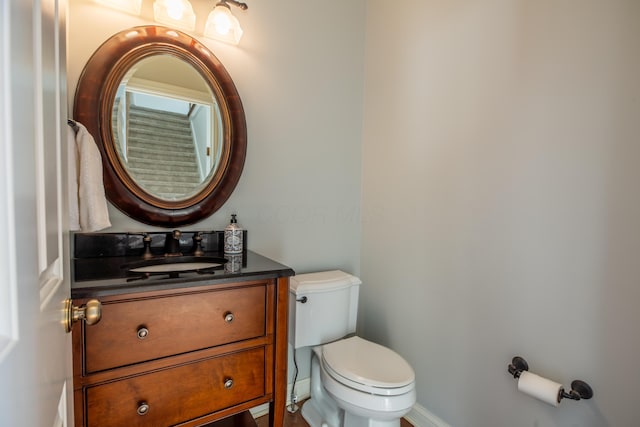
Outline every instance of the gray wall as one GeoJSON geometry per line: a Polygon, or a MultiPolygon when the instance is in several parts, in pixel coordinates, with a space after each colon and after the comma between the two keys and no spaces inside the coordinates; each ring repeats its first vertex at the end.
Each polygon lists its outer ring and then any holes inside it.
{"type": "Polygon", "coordinates": [[[393,347],[410,361],[417,373],[418,403],[456,427],[567,427],[630,427],[638,425],[639,352],[640,244],[640,3],[636,0],[574,0],[400,1],[368,0],[367,9],[366,77],[363,149],[362,320],[363,335],[393,347]],[[576,377],[590,382],[596,397],[588,402],[564,402],[556,409],[515,391],[517,382],[505,372],[513,355],[524,355],[533,371],[567,385],[576,377]]]}
{"type": "MultiPolygon", "coordinates": [[[[640,342],[634,327],[639,324],[640,216],[639,120],[640,116],[640,4],[635,0],[491,0],[481,1],[382,0],[250,1],[250,10],[240,16],[246,33],[238,48],[202,39],[224,63],[237,85],[247,113],[249,148],[245,171],[234,194],[220,212],[192,227],[221,229],[233,210],[250,233],[250,248],[288,264],[299,272],[338,267],[362,275],[360,329],[363,335],[393,347],[410,361],[417,373],[418,407],[456,427],[629,427],[637,425],[635,388],[640,387],[640,371],[634,365],[640,342]],[[526,357],[533,371],[568,385],[576,377],[590,382],[597,396],[590,402],[565,402],[557,409],[518,393],[505,367],[516,353],[526,357]]],[[[83,65],[102,40],[123,28],[148,22],[152,0],[144,0],[145,19],[108,11],[85,0],[71,1],[69,28],[69,83],[71,95],[83,65]]],[[[113,210],[113,231],[150,229],[113,210]]],[[[212,2],[193,1],[196,11],[206,16],[212,2]]]]}

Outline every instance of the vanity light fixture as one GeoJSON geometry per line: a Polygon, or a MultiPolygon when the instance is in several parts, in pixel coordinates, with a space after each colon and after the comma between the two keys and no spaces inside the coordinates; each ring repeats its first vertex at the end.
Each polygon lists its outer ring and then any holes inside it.
{"type": "Polygon", "coordinates": [[[213,10],[209,15],[205,26],[204,35],[209,38],[220,40],[231,44],[238,45],[243,33],[238,20],[231,12],[229,3],[245,11],[248,7],[246,4],[235,0],[220,0],[215,6],[213,10]]]}
{"type": "Polygon", "coordinates": [[[136,15],[140,15],[142,3],[142,0],[94,0],[95,2],[108,7],[111,8],[136,15]]]}
{"type": "Polygon", "coordinates": [[[153,7],[154,11],[154,19],[159,22],[169,26],[189,31],[193,31],[195,28],[195,22],[196,18],[191,3],[187,0],[155,0],[153,7]]]}

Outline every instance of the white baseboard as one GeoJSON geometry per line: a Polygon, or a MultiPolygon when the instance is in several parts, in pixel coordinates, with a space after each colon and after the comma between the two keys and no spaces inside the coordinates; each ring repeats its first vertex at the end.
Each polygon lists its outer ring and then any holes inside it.
{"type": "Polygon", "coordinates": [[[432,413],[422,406],[416,403],[410,412],[404,418],[416,427],[451,427],[444,421],[432,413]]]}
{"type": "Polygon", "coordinates": [[[250,412],[252,415],[254,419],[256,419],[269,413],[269,404],[265,404],[252,408],[250,408],[250,412]]]}
{"type": "MultiPolygon", "coordinates": [[[[295,389],[295,394],[298,402],[310,397],[310,378],[306,378],[296,382],[295,389]]],[[[268,404],[264,404],[254,408],[250,408],[251,415],[255,418],[268,414],[268,404]]],[[[289,406],[291,402],[291,398],[292,384],[288,384],[287,391],[287,396],[286,405],[289,406]]]]}
{"type": "MultiPolygon", "coordinates": [[[[444,421],[422,406],[416,403],[410,412],[404,418],[416,427],[451,427],[444,421]]],[[[306,378],[296,382],[295,387],[295,395],[298,401],[301,401],[310,397],[310,378],[306,378]]],[[[251,412],[254,418],[256,418],[268,414],[268,404],[265,404],[251,409],[251,412]]],[[[289,384],[287,390],[287,407],[290,403],[292,384],[289,384]]]]}
{"type": "MultiPolygon", "coordinates": [[[[297,397],[297,401],[299,402],[310,397],[310,378],[305,378],[300,380],[295,383],[295,396],[297,397]]],[[[292,385],[289,383],[287,391],[287,405],[290,405],[291,389],[292,385]]]]}

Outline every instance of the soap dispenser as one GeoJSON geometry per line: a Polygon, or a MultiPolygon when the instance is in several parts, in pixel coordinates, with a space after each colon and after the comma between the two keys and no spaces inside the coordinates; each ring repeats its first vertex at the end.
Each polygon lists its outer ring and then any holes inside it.
{"type": "Polygon", "coordinates": [[[242,253],[243,249],[243,231],[241,227],[237,224],[236,214],[232,214],[230,223],[224,230],[224,253],[229,254],[238,254],[242,253]]]}

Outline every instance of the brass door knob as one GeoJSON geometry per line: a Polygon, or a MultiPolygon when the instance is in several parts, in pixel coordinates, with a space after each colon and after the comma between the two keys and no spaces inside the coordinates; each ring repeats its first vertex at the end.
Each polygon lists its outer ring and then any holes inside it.
{"type": "Polygon", "coordinates": [[[74,306],[71,299],[65,300],[63,324],[66,333],[72,332],[71,331],[73,323],[80,320],[84,320],[87,325],[93,325],[99,322],[101,318],[101,303],[96,299],[89,300],[84,306],[80,307],[74,306]]]}

